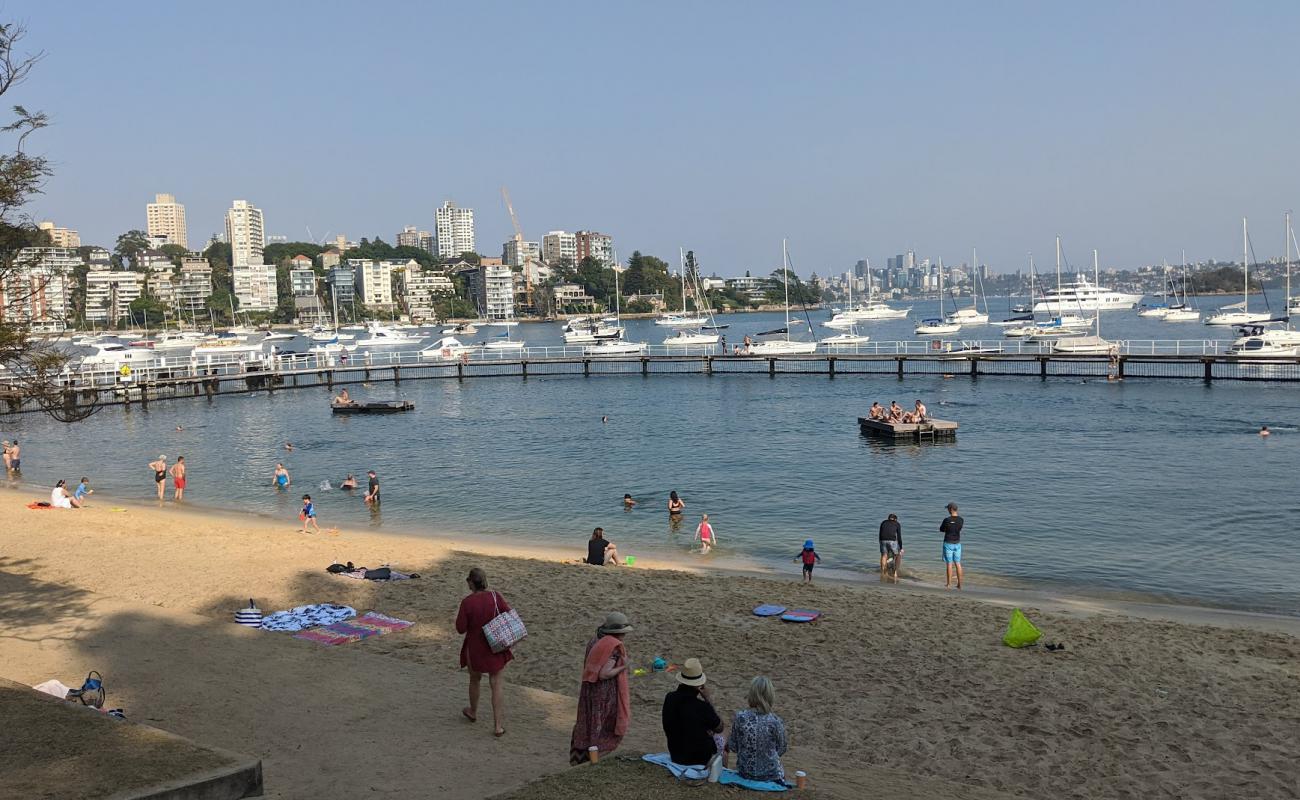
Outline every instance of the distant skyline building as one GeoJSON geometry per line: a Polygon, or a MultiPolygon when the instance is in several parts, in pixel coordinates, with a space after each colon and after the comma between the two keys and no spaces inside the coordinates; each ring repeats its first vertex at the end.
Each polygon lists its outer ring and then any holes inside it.
{"type": "Polygon", "coordinates": [[[435,211],[435,223],[437,256],[444,259],[454,259],[464,252],[475,252],[475,229],[473,209],[458,207],[452,200],[447,200],[435,211]]]}
{"type": "Polygon", "coordinates": [[[165,237],[167,242],[188,248],[188,237],[184,204],[177,203],[173,194],[160,193],[155,195],[155,202],[147,204],[147,235],[165,237]]]}
{"type": "Polygon", "coordinates": [[[577,255],[577,239],[576,234],[560,231],[551,231],[543,237],[541,245],[541,258],[548,264],[554,264],[565,258],[576,264],[578,260],[577,255]]]}
{"type": "Polygon", "coordinates": [[[143,293],[145,278],[143,274],[134,271],[112,270],[89,272],[86,277],[85,294],[85,319],[90,322],[112,324],[128,314],[130,303],[139,298],[143,293]]]}
{"type": "Polygon", "coordinates": [[[614,267],[613,244],[612,236],[593,231],[578,231],[575,235],[575,261],[580,261],[588,257],[594,257],[607,267],[614,267]]]}
{"type": "Polygon", "coordinates": [[[74,249],[81,246],[80,236],[76,230],[56,226],[53,221],[43,221],[37,224],[40,231],[44,231],[50,238],[50,246],[74,249]]]}
{"type": "Polygon", "coordinates": [[[265,232],[263,212],[244,200],[236,200],[226,215],[226,237],[232,251],[232,267],[259,266],[264,263],[265,232]]]}
{"type": "Polygon", "coordinates": [[[426,230],[418,230],[416,226],[406,226],[396,236],[396,246],[415,247],[435,255],[434,235],[426,230]]]}
{"type": "Polygon", "coordinates": [[[502,259],[503,264],[514,267],[522,267],[527,259],[537,261],[541,259],[541,248],[539,243],[534,241],[525,241],[521,243],[513,239],[503,242],[502,259]]]}

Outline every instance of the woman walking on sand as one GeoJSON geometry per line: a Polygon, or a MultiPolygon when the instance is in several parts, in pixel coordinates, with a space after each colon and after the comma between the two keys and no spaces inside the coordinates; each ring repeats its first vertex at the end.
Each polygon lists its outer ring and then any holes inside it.
{"type": "Polygon", "coordinates": [[[494,736],[500,737],[506,734],[502,671],[513,658],[509,647],[494,654],[483,632],[483,626],[501,613],[512,609],[499,593],[488,589],[485,572],[476,566],[468,573],[467,582],[470,592],[461,602],[455,624],[457,632],[465,635],[460,654],[460,666],[469,669],[469,705],[462,710],[462,715],[471,722],[476,722],[480,695],[481,678],[488,674],[494,723],[494,736]]]}
{"type": "Polygon", "coordinates": [[[628,728],[630,719],[630,696],[628,680],[628,659],[623,640],[633,629],[624,613],[610,612],[586,646],[576,721],[571,738],[570,765],[578,765],[589,760],[593,749],[601,756],[617,749],[628,728]]]}

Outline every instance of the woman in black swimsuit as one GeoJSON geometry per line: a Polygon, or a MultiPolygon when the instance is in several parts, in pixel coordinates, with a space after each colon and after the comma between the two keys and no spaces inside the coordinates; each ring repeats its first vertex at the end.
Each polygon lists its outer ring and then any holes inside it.
{"type": "Polygon", "coordinates": [[[670,492],[670,498],[668,504],[668,511],[670,515],[681,515],[685,507],[685,503],[679,497],[677,492],[674,490],[670,492]]]}

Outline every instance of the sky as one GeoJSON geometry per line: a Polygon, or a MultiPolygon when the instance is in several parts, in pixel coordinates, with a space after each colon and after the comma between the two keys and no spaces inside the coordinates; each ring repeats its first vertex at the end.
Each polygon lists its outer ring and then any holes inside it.
{"type": "Polygon", "coordinates": [[[952,264],[970,260],[972,247],[995,273],[1051,262],[1058,234],[1072,263],[1089,263],[1096,247],[1106,268],[1205,259],[1240,260],[1240,219],[1249,216],[1257,256],[1281,255],[1284,211],[1300,205],[1300,38],[1300,4],[1281,2],[1010,3],[660,2],[651,3],[355,2],[90,3],[51,0],[6,5],[0,15],[28,26],[27,46],[46,52],[30,79],[2,99],[46,112],[53,124],[29,142],[57,171],[28,213],[80,231],[83,242],[109,245],[125,230],[145,227],[145,205],[163,191],[186,205],[191,247],[223,230],[224,211],[238,198],[264,210],[268,232],[297,240],[338,235],[392,239],[405,224],[432,230],[434,209],[446,198],[475,209],[479,252],[495,255],[513,231],[499,189],[508,186],[526,238],[538,241],[546,231],[589,229],[611,234],[623,260],[636,248],[676,264],[679,248],[694,249],[706,274],[766,273],[780,264],[783,237],[798,273],[839,274],[864,257],[876,265],[905,250],[952,264]]]}

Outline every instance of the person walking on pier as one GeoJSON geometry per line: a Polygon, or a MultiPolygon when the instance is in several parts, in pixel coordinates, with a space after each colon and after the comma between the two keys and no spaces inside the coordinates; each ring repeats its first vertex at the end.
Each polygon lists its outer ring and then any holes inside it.
{"type": "Polygon", "coordinates": [[[183,498],[184,492],[186,485],[186,467],[183,455],[178,457],[177,461],[173,466],[170,471],[173,482],[174,492],[174,502],[180,502],[183,498]]]}
{"type": "Polygon", "coordinates": [[[943,547],[943,557],[946,575],[945,588],[950,588],[955,574],[956,578],[956,586],[958,590],[962,589],[963,575],[961,563],[962,550],[961,543],[961,534],[964,524],[963,518],[958,515],[958,505],[950,502],[947,506],[948,516],[940,523],[939,530],[944,534],[943,547]]]}
{"type": "Polygon", "coordinates": [[[157,497],[160,502],[164,499],[165,487],[165,480],[168,472],[168,468],[165,455],[160,454],[157,459],[149,464],[149,468],[153,470],[156,487],[157,497]]]}

